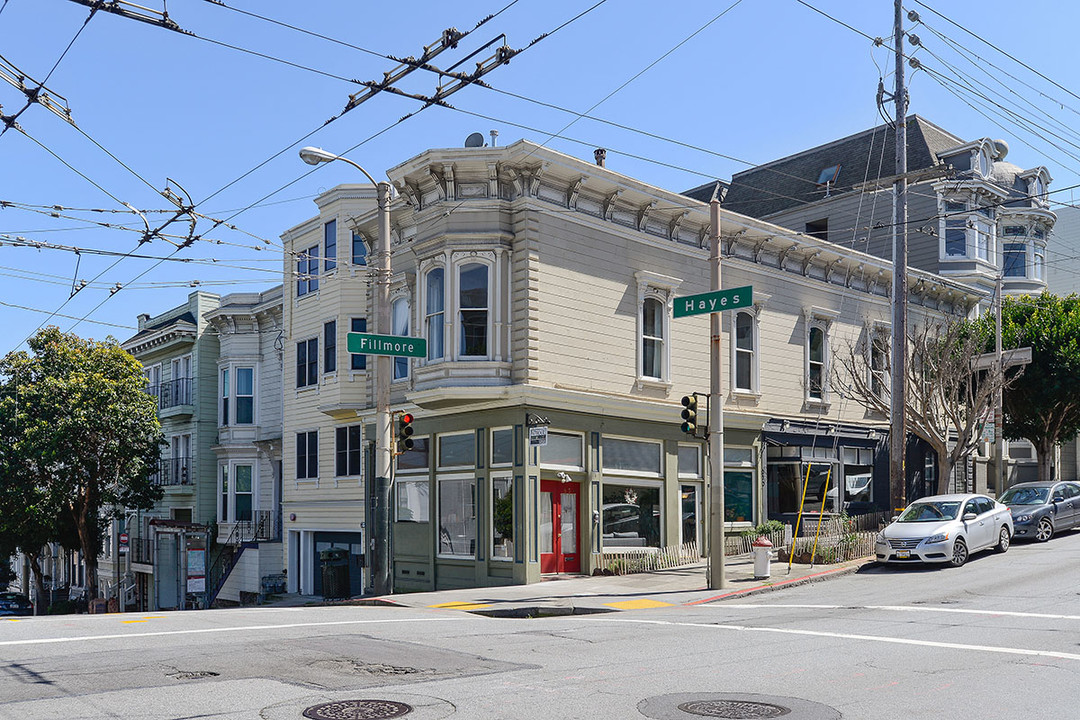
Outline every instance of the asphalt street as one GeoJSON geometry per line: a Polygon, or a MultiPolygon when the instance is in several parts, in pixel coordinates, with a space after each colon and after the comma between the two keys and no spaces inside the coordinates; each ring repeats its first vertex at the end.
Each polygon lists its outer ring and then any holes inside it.
{"type": "MultiPolygon", "coordinates": [[[[178,613],[45,617],[0,622],[0,718],[300,718],[305,709],[324,703],[352,700],[385,700],[410,706],[409,720],[444,718],[584,718],[593,719],[731,717],[731,708],[769,718],[786,708],[786,718],[970,718],[1075,717],[1080,675],[1080,533],[1070,533],[1043,545],[1016,544],[1007,554],[980,553],[963,568],[885,568],[874,565],[835,579],[744,598],[694,604],[641,603],[642,609],[530,619],[494,618],[446,608],[352,606],[244,609],[178,613]]],[[[383,706],[360,704],[366,713],[339,717],[390,717],[370,714],[383,706]]]]}

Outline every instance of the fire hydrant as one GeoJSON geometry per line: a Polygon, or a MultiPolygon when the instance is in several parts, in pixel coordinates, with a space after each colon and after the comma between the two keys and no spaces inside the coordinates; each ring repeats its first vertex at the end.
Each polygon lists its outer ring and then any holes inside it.
{"type": "Polygon", "coordinates": [[[754,556],[754,573],[755,579],[765,579],[770,577],[770,570],[771,556],[773,545],[767,537],[760,536],[752,544],[754,556]]]}

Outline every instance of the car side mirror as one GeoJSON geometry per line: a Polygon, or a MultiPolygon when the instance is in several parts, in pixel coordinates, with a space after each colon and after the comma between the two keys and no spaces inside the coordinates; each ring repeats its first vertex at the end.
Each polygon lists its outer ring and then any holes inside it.
{"type": "Polygon", "coordinates": [[[972,512],[968,512],[962,516],[962,520],[966,521],[970,521],[976,519],[977,519],[977,514],[972,512]]]}
{"type": "Polygon", "coordinates": [[[1064,497],[1061,495],[1056,495],[1052,498],[1052,502],[1056,503],[1064,501],[1064,497]]]}

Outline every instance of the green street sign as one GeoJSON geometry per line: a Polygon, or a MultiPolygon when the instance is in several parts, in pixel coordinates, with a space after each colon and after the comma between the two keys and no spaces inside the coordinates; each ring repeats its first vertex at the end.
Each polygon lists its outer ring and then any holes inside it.
{"type": "Polygon", "coordinates": [[[425,339],[404,336],[382,335],[363,333],[347,333],[347,349],[349,353],[415,357],[420,358],[426,357],[427,351],[427,343],[425,339]]]}
{"type": "Polygon", "coordinates": [[[752,285],[730,289],[675,298],[673,316],[677,318],[686,316],[718,312],[746,307],[752,304],[752,285]]]}

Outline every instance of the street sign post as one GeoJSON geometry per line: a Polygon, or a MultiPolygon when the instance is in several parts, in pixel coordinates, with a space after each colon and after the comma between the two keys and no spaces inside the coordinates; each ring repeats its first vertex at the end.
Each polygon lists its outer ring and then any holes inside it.
{"type": "Polygon", "coordinates": [[[383,335],[349,332],[346,337],[347,341],[347,352],[354,354],[365,354],[399,356],[423,358],[427,356],[427,343],[425,339],[405,336],[383,335]]]}
{"type": "Polygon", "coordinates": [[[719,312],[750,306],[752,302],[752,286],[744,286],[730,289],[679,297],[674,302],[673,316],[677,318],[686,316],[719,312]]]}

